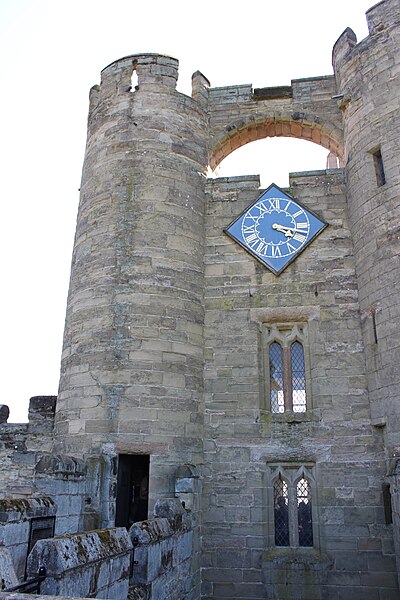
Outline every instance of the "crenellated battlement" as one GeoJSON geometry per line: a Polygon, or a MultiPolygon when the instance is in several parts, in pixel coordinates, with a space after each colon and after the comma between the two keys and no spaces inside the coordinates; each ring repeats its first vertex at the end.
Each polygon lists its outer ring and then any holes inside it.
{"type": "Polygon", "coordinates": [[[363,62],[368,61],[374,62],[376,59],[376,51],[379,55],[386,52],[391,55],[395,42],[388,34],[389,31],[396,31],[400,21],[400,5],[398,0],[384,0],[368,10],[366,16],[369,32],[369,36],[359,42],[355,33],[351,28],[347,28],[341,35],[333,46],[332,57],[332,62],[339,89],[349,78],[359,79],[360,75],[358,61],[361,54],[363,58],[363,62]]]}
{"type": "Polygon", "coordinates": [[[4,404],[0,404],[0,425],[3,428],[8,426],[11,428],[16,426],[30,428],[42,425],[47,430],[52,430],[54,423],[54,417],[55,413],[57,396],[35,396],[30,398],[28,412],[28,423],[20,424],[8,423],[8,420],[10,413],[9,407],[4,404]]]}
{"type": "MultiPolygon", "coordinates": [[[[138,91],[154,91],[158,93],[175,93],[178,78],[179,64],[178,60],[170,56],[150,53],[151,54],[136,54],[124,57],[113,62],[103,69],[101,73],[101,83],[92,87],[90,94],[91,106],[96,105],[100,98],[107,98],[117,95],[124,95],[138,91]]],[[[199,70],[192,75],[192,98],[203,106],[207,106],[209,81],[199,70]]]]}
{"type": "Polygon", "coordinates": [[[383,0],[369,9],[366,13],[367,22],[370,35],[373,36],[395,25],[400,19],[400,5],[398,0],[383,0]]]}
{"type": "Polygon", "coordinates": [[[56,402],[56,396],[35,396],[30,399],[29,404],[28,423],[8,423],[9,409],[7,405],[0,405],[0,472],[1,482],[0,497],[23,497],[30,496],[34,489],[34,469],[39,453],[52,450],[54,421],[56,402]]]}
{"type": "Polygon", "coordinates": [[[134,54],[117,60],[112,63],[103,69],[101,73],[101,82],[100,87],[102,91],[120,92],[133,91],[131,85],[133,72],[137,74],[138,82],[137,87],[142,88],[152,86],[163,87],[175,89],[178,76],[179,61],[173,57],[156,54],[134,54]]]}

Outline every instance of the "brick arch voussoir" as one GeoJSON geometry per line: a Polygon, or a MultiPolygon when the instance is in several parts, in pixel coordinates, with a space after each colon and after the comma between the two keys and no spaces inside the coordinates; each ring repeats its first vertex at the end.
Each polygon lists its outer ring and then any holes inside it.
{"type": "Polygon", "coordinates": [[[209,163],[212,170],[219,166],[220,162],[235,150],[251,142],[269,137],[290,137],[310,141],[322,146],[338,156],[340,164],[343,164],[343,145],[341,139],[341,132],[331,123],[320,123],[318,119],[307,115],[300,119],[294,119],[288,116],[284,116],[278,119],[276,116],[257,121],[257,120],[235,122],[225,127],[224,131],[215,137],[211,145],[209,163]]]}

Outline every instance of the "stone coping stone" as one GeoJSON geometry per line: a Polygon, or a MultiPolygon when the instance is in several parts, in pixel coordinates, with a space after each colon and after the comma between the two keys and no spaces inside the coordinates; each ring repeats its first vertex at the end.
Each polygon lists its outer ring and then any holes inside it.
{"type": "Polygon", "coordinates": [[[60,578],[65,576],[65,572],[78,568],[82,568],[94,563],[124,555],[132,550],[132,545],[126,528],[115,528],[96,530],[87,533],[59,536],[37,541],[28,559],[28,572],[31,576],[38,571],[41,566],[45,566],[48,577],[60,578]]]}
{"type": "Polygon", "coordinates": [[[56,506],[54,502],[50,497],[44,496],[39,496],[37,497],[13,499],[15,498],[6,498],[0,499],[0,524],[25,521],[29,518],[54,516],[56,513],[56,506]]]}
{"type": "Polygon", "coordinates": [[[154,509],[155,518],[151,520],[147,520],[133,524],[130,529],[129,534],[131,541],[136,537],[140,545],[146,545],[158,543],[162,540],[177,534],[185,533],[193,528],[193,516],[184,508],[179,500],[175,498],[169,498],[167,499],[161,499],[156,502],[154,509]]]}

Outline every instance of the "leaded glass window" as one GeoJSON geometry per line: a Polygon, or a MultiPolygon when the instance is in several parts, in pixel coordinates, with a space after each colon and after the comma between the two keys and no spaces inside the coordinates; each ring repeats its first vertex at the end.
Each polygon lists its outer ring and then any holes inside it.
{"type": "Polygon", "coordinates": [[[282,479],[280,478],[275,481],[274,488],[274,514],[275,536],[275,546],[290,546],[289,531],[289,521],[288,498],[288,484],[282,479]]]}
{"type": "Polygon", "coordinates": [[[302,413],[306,411],[307,406],[304,345],[302,340],[304,336],[303,327],[296,326],[275,326],[267,328],[268,368],[268,376],[270,407],[272,413],[283,413],[287,411],[292,411],[296,413],[302,413]]]}
{"type": "Polygon", "coordinates": [[[305,547],[309,547],[313,546],[312,512],[311,495],[311,487],[309,481],[303,477],[297,482],[296,493],[298,525],[298,536],[299,546],[305,547]]]}
{"type": "Polygon", "coordinates": [[[284,401],[283,378],[283,371],[282,348],[280,344],[275,342],[270,345],[269,350],[270,387],[271,407],[273,413],[283,413],[285,409],[284,401]]]}
{"type": "Polygon", "coordinates": [[[313,547],[315,535],[314,512],[312,499],[315,488],[315,482],[313,473],[314,469],[313,464],[305,464],[279,463],[274,466],[270,465],[268,471],[269,489],[271,493],[270,518],[273,529],[270,533],[270,542],[277,547],[313,547]]]}
{"type": "Polygon", "coordinates": [[[291,372],[292,394],[292,402],[293,412],[305,412],[306,408],[305,370],[304,351],[302,344],[297,341],[292,343],[290,348],[291,360],[291,372]]]}

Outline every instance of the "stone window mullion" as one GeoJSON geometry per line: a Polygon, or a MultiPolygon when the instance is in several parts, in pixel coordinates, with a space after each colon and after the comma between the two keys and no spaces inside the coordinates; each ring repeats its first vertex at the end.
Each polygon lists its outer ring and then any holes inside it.
{"type": "Polygon", "coordinates": [[[290,347],[283,347],[283,383],[284,399],[285,411],[293,411],[293,394],[292,377],[291,360],[290,347]]]}
{"type": "Polygon", "coordinates": [[[294,547],[298,546],[298,538],[297,515],[297,503],[296,498],[295,489],[293,485],[291,485],[289,491],[289,518],[290,546],[294,547]]]}

